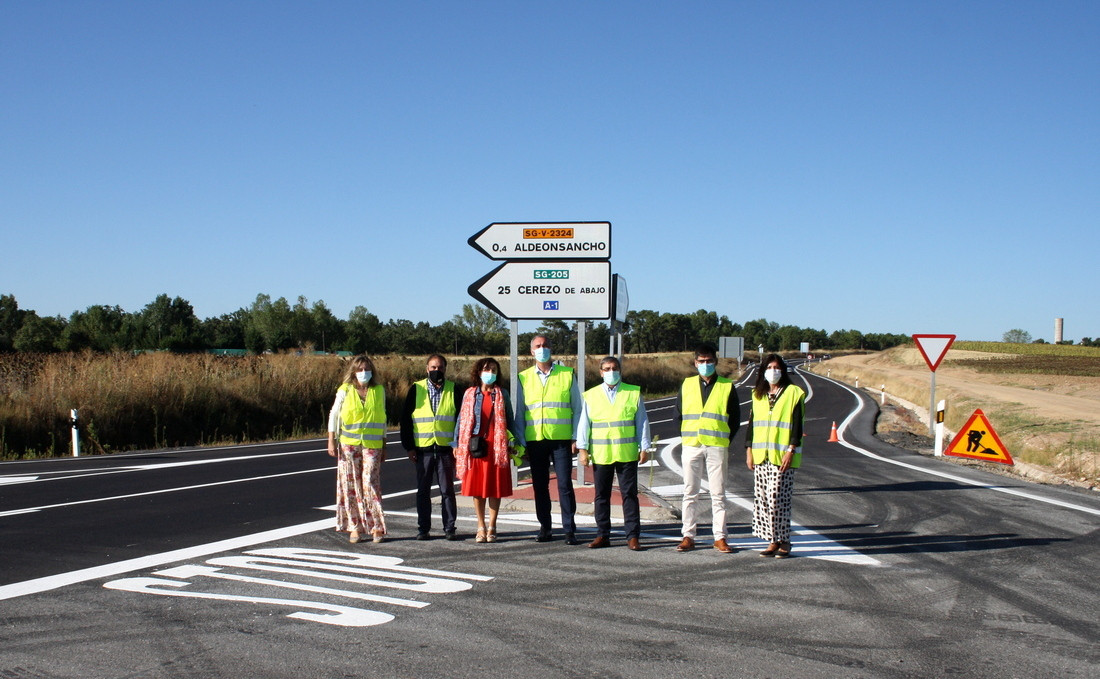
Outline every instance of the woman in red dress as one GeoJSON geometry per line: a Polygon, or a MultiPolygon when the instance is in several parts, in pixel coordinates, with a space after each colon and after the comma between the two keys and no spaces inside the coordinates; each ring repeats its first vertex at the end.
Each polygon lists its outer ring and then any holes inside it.
{"type": "Polygon", "coordinates": [[[523,432],[516,429],[508,391],[496,385],[500,372],[499,364],[494,358],[482,358],[474,364],[470,378],[473,385],[464,393],[458,424],[458,435],[455,448],[455,472],[462,483],[461,494],[473,498],[478,525],[475,542],[496,542],[496,524],[501,498],[512,495],[510,456],[514,451],[513,442],[523,447],[523,432]],[[486,503],[489,508],[488,526],[485,517],[486,503]]]}

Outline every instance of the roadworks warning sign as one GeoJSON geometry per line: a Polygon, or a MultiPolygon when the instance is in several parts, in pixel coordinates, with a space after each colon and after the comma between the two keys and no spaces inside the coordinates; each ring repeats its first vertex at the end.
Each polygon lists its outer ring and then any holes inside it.
{"type": "Polygon", "coordinates": [[[1007,449],[1001,441],[987,418],[981,409],[977,409],[958,433],[945,451],[945,455],[957,456],[1010,465],[1014,463],[1007,449]]]}

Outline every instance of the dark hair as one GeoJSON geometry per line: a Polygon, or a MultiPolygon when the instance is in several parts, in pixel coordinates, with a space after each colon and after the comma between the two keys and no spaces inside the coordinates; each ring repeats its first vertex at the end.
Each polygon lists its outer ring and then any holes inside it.
{"type": "Polygon", "coordinates": [[[471,370],[470,377],[471,386],[480,388],[481,384],[480,374],[491,366],[495,366],[498,374],[498,379],[501,372],[500,364],[495,358],[487,357],[478,360],[473,366],[471,370]]]}
{"type": "Polygon", "coordinates": [[[442,362],[442,366],[445,370],[447,366],[447,359],[443,356],[439,354],[433,354],[427,357],[426,364],[429,363],[434,359],[438,359],[442,362]]]}
{"type": "Polygon", "coordinates": [[[770,385],[764,377],[764,373],[768,366],[773,362],[778,362],[781,373],[780,380],[777,384],[782,388],[788,386],[791,382],[784,359],[778,354],[773,353],[766,356],[760,364],[753,391],[754,397],[758,398],[762,398],[768,393],[770,385]]]}
{"type": "Polygon", "coordinates": [[[600,360],[599,364],[599,368],[601,372],[605,363],[614,363],[615,367],[615,370],[621,370],[621,364],[619,359],[613,356],[607,356],[600,360]]]}
{"type": "Polygon", "coordinates": [[[717,361],[717,349],[712,345],[708,343],[704,343],[696,346],[694,353],[694,359],[714,357],[717,361]]]}

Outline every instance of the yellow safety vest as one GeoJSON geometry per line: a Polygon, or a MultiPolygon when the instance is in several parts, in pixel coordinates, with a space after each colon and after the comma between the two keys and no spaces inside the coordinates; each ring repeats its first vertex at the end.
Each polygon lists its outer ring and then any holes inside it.
{"type": "Polygon", "coordinates": [[[801,465],[802,452],[801,441],[791,441],[792,416],[795,406],[805,398],[805,392],[799,387],[792,384],[785,387],[773,407],[769,407],[767,395],[759,398],[754,394],[752,398],[753,432],[752,452],[754,464],[762,464],[766,458],[775,466],[781,465],[783,456],[791,444],[796,445],[796,451],[792,458],[791,468],[797,468],[801,465]]]}
{"type": "Polygon", "coordinates": [[[346,392],[341,411],[340,434],[340,443],[346,445],[357,445],[367,448],[378,449],[383,448],[386,422],[385,405],[382,385],[368,387],[366,401],[361,398],[358,391],[353,385],[346,383],[339,388],[346,392]]]}
{"type": "Polygon", "coordinates": [[[454,382],[444,381],[437,410],[433,412],[429,393],[428,380],[424,379],[414,383],[415,392],[415,405],[412,414],[412,420],[415,445],[422,448],[435,445],[452,447],[456,422],[456,411],[454,395],[454,382]]]}
{"type": "Polygon", "coordinates": [[[734,383],[728,378],[716,377],[716,382],[712,387],[706,404],[702,400],[702,390],[699,377],[690,377],[685,379],[681,389],[682,411],[682,420],[681,433],[683,445],[695,447],[706,446],[729,447],[731,427],[728,420],[732,414],[725,412],[734,383]]]}
{"type": "Polygon", "coordinates": [[[525,441],[554,440],[560,441],[573,439],[573,415],[571,407],[571,393],[573,382],[573,369],[565,366],[553,365],[544,385],[541,379],[536,373],[537,368],[533,366],[518,374],[523,390],[526,408],[525,425],[525,441]]]}
{"type": "Polygon", "coordinates": [[[617,462],[630,462],[639,460],[639,442],[635,424],[635,416],[641,403],[641,391],[639,386],[620,383],[613,404],[607,397],[604,385],[598,385],[585,392],[584,399],[587,405],[591,428],[589,450],[594,464],[608,465],[617,462]]]}

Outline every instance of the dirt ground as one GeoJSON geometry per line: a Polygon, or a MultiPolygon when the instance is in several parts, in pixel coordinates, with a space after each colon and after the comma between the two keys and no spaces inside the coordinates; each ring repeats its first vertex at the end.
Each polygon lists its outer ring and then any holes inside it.
{"type": "MultiPolygon", "coordinates": [[[[968,417],[976,407],[984,411],[1017,462],[1015,468],[958,458],[947,458],[963,464],[976,464],[999,472],[1014,473],[1045,482],[1061,482],[1096,489],[1100,488],[1100,378],[1064,375],[1005,373],[989,373],[953,364],[957,360],[988,359],[995,354],[951,350],[936,372],[936,396],[958,404],[955,426],[960,426],[959,417],[968,417]]],[[[929,370],[917,348],[898,348],[886,352],[838,357],[816,366],[814,371],[851,383],[859,376],[868,392],[877,395],[881,384],[887,384],[887,391],[920,406],[928,403],[929,370]]],[[[878,425],[878,437],[900,447],[931,455],[934,441],[928,436],[927,425],[915,412],[888,403],[882,410],[878,425]]]]}

